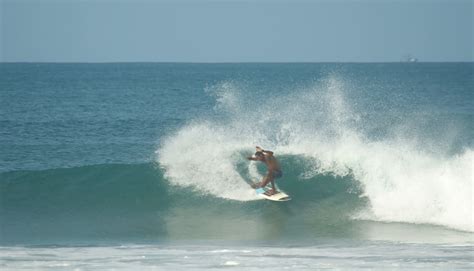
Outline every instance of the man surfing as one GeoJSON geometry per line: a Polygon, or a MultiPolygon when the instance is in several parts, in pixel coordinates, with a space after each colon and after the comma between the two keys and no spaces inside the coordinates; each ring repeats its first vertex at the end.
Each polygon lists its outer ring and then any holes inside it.
{"type": "Polygon", "coordinates": [[[279,164],[277,160],[274,156],[272,151],[264,150],[258,146],[256,148],[256,153],[251,157],[246,158],[249,160],[256,161],[260,161],[266,164],[267,168],[267,174],[260,183],[252,185],[253,188],[264,187],[271,181],[272,189],[270,192],[271,196],[277,192],[274,181],[276,178],[280,178],[282,176],[282,172],[279,164]]]}

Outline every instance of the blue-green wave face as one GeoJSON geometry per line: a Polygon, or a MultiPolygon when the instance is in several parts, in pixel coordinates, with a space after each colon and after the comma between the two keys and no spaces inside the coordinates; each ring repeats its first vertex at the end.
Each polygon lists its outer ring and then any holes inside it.
{"type": "MultiPolygon", "coordinates": [[[[114,241],[119,240],[144,241],[192,239],[259,240],[269,240],[277,238],[293,238],[302,239],[310,236],[329,237],[335,235],[339,237],[357,236],[357,230],[351,222],[351,215],[366,204],[366,200],[359,198],[360,192],[357,184],[349,177],[344,178],[322,175],[315,176],[303,181],[298,181],[298,169],[285,171],[285,178],[278,185],[294,197],[292,201],[284,203],[275,203],[262,200],[229,200],[218,196],[210,196],[193,188],[185,188],[174,185],[163,178],[163,172],[153,164],[138,164],[136,165],[102,165],[65,169],[56,169],[40,171],[15,171],[1,174],[0,192],[1,200],[0,216],[2,216],[0,242],[5,243],[60,243],[64,240],[82,242],[95,241],[114,241]]],[[[298,165],[298,157],[282,156],[282,163],[298,165]]],[[[224,192],[228,187],[224,182],[219,188],[224,192]]],[[[236,167],[237,172],[246,175],[236,167]]],[[[247,188],[253,195],[253,190],[247,188]]]]}

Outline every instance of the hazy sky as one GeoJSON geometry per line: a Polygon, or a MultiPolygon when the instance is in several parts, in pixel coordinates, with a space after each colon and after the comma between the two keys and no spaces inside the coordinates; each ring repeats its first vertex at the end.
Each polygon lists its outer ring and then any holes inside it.
{"type": "Polygon", "coordinates": [[[181,0],[175,1],[149,0],[0,0],[0,61],[17,62],[124,62],[128,61],[179,62],[364,62],[398,61],[408,53],[424,61],[474,61],[473,43],[473,0],[411,0],[378,1],[358,0],[309,1],[231,0],[212,1],[208,0],[181,0]]]}

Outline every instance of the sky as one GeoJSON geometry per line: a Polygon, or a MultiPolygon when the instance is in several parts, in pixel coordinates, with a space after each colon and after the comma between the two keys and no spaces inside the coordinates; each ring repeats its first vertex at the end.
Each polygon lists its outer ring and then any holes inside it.
{"type": "Polygon", "coordinates": [[[421,61],[474,61],[473,14],[474,0],[311,0],[193,0],[0,0],[0,62],[7,62],[398,62],[409,54],[421,61]]]}

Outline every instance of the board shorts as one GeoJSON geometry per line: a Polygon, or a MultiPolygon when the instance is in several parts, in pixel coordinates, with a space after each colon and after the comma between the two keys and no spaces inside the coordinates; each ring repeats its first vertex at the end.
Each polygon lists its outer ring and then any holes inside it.
{"type": "Polygon", "coordinates": [[[270,172],[271,176],[275,179],[282,177],[283,174],[281,170],[274,170],[270,172]]]}

